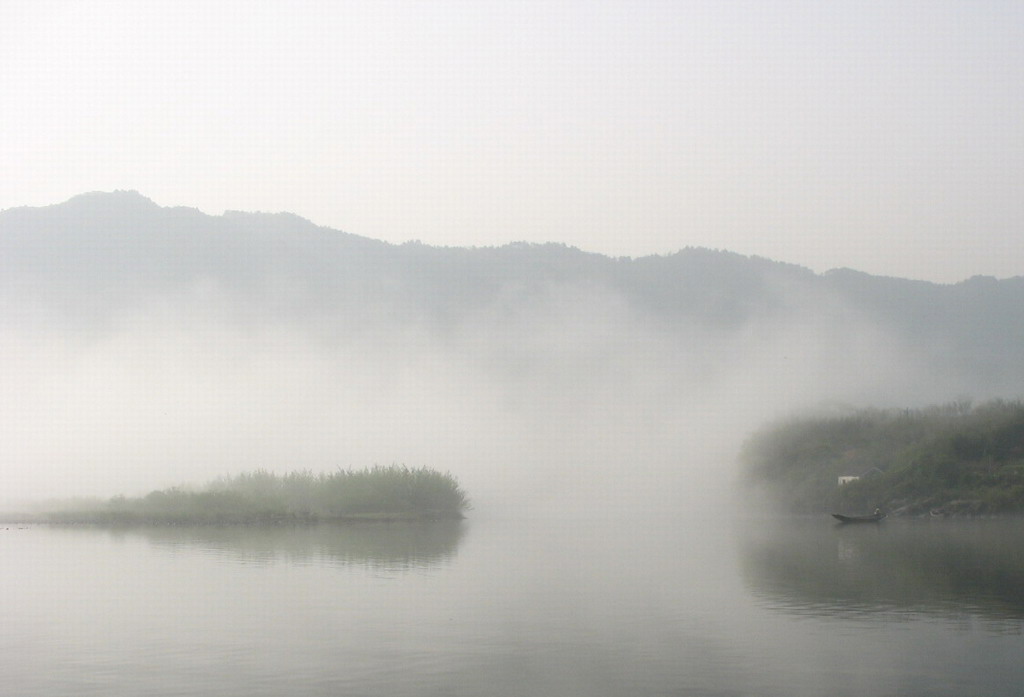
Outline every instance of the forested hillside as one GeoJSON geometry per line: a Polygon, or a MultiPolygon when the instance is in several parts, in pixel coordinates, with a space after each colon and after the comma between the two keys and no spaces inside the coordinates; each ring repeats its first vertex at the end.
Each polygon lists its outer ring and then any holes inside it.
{"type": "Polygon", "coordinates": [[[202,289],[222,293],[224,302],[244,302],[249,320],[280,317],[357,320],[367,313],[390,312],[390,317],[425,322],[438,329],[473,319],[481,309],[522,310],[557,296],[582,304],[586,299],[566,292],[572,289],[605,301],[613,296],[640,319],[656,321],[667,327],[737,329],[753,321],[780,320],[795,315],[841,324],[868,320],[921,348],[936,344],[962,367],[975,360],[979,376],[1009,367],[1002,352],[1009,342],[1024,342],[1024,276],[1000,280],[979,276],[954,285],[872,276],[843,268],[820,275],[791,264],[717,250],[689,248],[661,256],[611,258],[558,244],[513,244],[495,248],[440,248],[413,242],[397,246],[316,225],[295,215],[229,212],[215,217],[190,208],[162,208],[136,192],[88,193],[54,206],[0,210],[0,293],[30,294],[36,309],[48,307],[74,315],[77,321],[102,320],[167,292],[202,289]]]}
{"type": "Polygon", "coordinates": [[[1024,402],[991,401],[975,406],[962,402],[916,410],[860,410],[838,415],[794,419],[763,429],[748,440],[741,454],[748,488],[770,492],[783,507],[794,512],[849,512],[870,511],[877,507],[896,515],[964,515],[1024,512],[1024,402]],[[839,484],[839,477],[859,477],[855,481],[839,484]]]}

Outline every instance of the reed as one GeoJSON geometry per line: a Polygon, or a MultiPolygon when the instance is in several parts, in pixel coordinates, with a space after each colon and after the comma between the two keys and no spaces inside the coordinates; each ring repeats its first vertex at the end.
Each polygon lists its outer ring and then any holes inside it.
{"type": "Polygon", "coordinates": [[[470,506],[469,500],[453,475],[430,469],[392,465],[353,470],[340,470],[330,473],[316,473],[306,470],[280,475],[262,469],[218,479],[197,491],[176,487],[154,491],[137,499],[119,496],[93,506],[50,512],[47,517],[50,522],[112,524],[228,524],[306,522],[338,520],[384,520],[459,519],[470,506]]]}

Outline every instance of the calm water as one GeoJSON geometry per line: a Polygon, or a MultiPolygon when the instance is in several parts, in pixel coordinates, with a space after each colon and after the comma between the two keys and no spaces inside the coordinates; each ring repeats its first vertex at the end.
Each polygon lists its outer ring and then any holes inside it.
{"type": "Polygon", "coordinates": [[[481,520],[450,524],[294,528],[94,529],[0,526],[0,684],[5,695],[33,695],[671,695],[1021,695],[1024,687],[1024,526],[1019,522],[890,521],[880,526],[835,527],[825,518],[781,522],[481,520]]]}

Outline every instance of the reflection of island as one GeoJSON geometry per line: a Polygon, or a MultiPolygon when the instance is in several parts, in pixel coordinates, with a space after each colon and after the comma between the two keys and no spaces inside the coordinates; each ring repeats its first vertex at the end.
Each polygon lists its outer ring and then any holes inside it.
{"type": "Polygon", "coordinates": [[[364,523],[266,526],[168,526],[138,527],[110,530],[112,535],[141,537],[155,545],[200,549],[242,563],[268,564],[280,561],[289,563],[355,565],[391,570],[423,568],[446,564],[454,558],[466,526],[462,521],[409,521],[386,523],[364,523]]]}
{"type": "Polygon", "coordinates": [[[753,594],[776,609],[797,614],[852,614],[882,611],[917,612],[942,616],[962,616],[965,612],[999,620],[1024,620],[1024,523],[1015,520],[950,522],[887,523],[877,526],[835,526],[805,519],[749,529],[742,534],[740,547],[745,579],[753,594]]]}

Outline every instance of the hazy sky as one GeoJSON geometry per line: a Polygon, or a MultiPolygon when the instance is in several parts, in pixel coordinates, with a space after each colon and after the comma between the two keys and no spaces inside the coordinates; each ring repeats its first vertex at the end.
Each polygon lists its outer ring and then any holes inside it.
{"type": "Polygon", "coordinates": [[[878,274],[954,282],[977,274],[1024,275],[1024,3],[987,1],[604,1],[380,0],[357,2],[217,2],[186,0],[5,0],[0,5],[0,208],[56,203],[88,190],[136,189],[161,205],[185,205],[217,215],[226,209],[294,212],[320,224],[395,243],[415,238],[436,245],[496,245],[519,240],[561,242],[606,254],[636,256],[704,245],[801,264],[820,272],[843,265],[878,274]]]}

